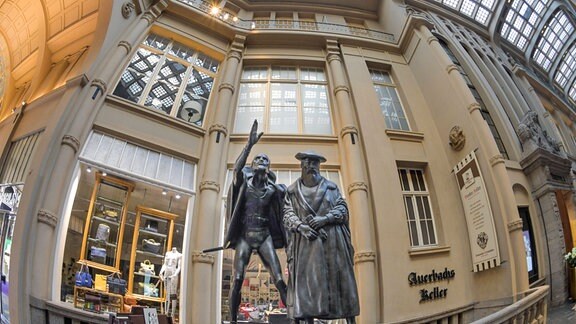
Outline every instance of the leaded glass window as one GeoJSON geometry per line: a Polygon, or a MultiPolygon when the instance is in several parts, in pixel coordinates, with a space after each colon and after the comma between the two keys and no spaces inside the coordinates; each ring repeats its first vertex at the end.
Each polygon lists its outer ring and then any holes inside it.
{"type": "Polygon", "coordinates": [[[327,89],[327,82],[324,70],[320,68],[296,66],[258,66],[258,67],[245,67],[242,74],[234,129],[236,133],[248,133],[254,120],[257,120],[265,132],[279,134],[299,134],[332,135],[332,128],[327,89]]]}
{"type": "Polygon", "coordinates": [[[563,57],[558,68],[555,76],[555,80],[562,89],[566,88],[566,86],[571,77],[573,76],[576,71],[576,41],[566,52],[563,57]]]}
{"type": "Polygon", "coordinates": [[[136,103],[167,114],[189,123],[201,126],[203,121],[208,100],[213,86],[214,78],[218,69],[219,61],[199,51],[180,43],[151,33],[143,42],[132,58],[128,66],[122,74],[113,94],[136,103]]]}

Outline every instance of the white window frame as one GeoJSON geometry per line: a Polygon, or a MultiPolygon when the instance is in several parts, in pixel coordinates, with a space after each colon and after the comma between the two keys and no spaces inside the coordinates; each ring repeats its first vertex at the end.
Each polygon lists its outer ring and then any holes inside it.
{"type": "Polygon", "coordinates": [[[288,134],[311,135],[330,136],[334,134],[330,99],[327,77],[325,69],[313,66],[295,65],[282,65],[260,65],[248,66],[243,69],[242,73],[235,118],[234,133],[248,133],[251,125],[245,124],[240,125],[239,116],[240,100],[243,93],[243,86],[249,87],[252,84],[257,84],[264,85],[263,113],[262,116],[256,118],[260,125],[260,129],[269,134],[288,134]],[[272,91],[272,84],[286,84],[295,85],[296,96],[295,102],[297,125],[297,132],[280,132],[276,131],[271,127],[272,91]],[[325,90],[329,124],[329,132],[305,132],[304,111],[304,95],[302,87],[307,85],[316,85],[323,86],[325,90]],[[323,75],[323,80],[304,80],[302,74],[305,69],[315,69],[321,71],[323,75]],[[273,78],[273,72],[280,69],[295,69],[295,79],[273,78]],[[265,78],[260,72],[260,76],[253,78],[245,78],[246,73],[251,69],[265,69],[266,73],[265,78]]]}
{"type": "Polygon", "coordinates": [[[372,80],[374,86],[375,94],[377,94],[376,88],[379,87],[388,88],[394,91],[398,100],[400,107],[400,111],[395,106],[393,107],[397,114],[401,112],[402,116],[398,115],[398,124],[401,126],[397,128],[393,127],[392,121],[384,115],[384,111],[380,102],[380,97],[377,98],[379,103],[379,107],[386,124],[386,128],[391,129],[405,131],[411,131],[411,127],[410,122],[406,114],[406,110],[398,92],[397,87],[392,76],[390,72],[385,70],[379,69],[373,69],[371,68],[369,69],[372,80]],[[385,74],[390,78],[391,82],[387,82],[376,80],[374,78],[374,72],[385,74]],[[406,121],[407,127],[403,128],[400,122],[400,117],[406,121]]]}
{"type": "MultiPolygon", "coordinates": [[[[411,246],[416,248],[438,246],[438,241],[437,228],[431,202],[431,198],[429,193],[424,170],[419,168],[412,168],[398,167],[398,173],[401,186],[403,203],[405,208],[405,213],[410,239],[411,246]],[[429,218],[422,217],[415,202],[417,197],[425,197],[428,203],[429,218]],[[414,190],[414,181],[411,171],[421,174],[421,178],[425,187],[424,190],[414,190]],[[431,221],[433,229],[432,228],[433,237],[429,237],[428,244],[424,243],[423,227],[428,226],[428,221],[431,221]],[[407,191],[404,185],[401,175],[401,170],[405,169],[409,187],[407,191]],[[408,197],[410,197],[412,202],[412,209],[414,213],[414,219],[411,219],[409,214],[408,197]],[[414,233],[411,223],[412,221],[415,225],[415,229],[416,233],[414,233]]],[[[421,200],[424,204],[424,199],[421,200]]],[[[429,229],[427,232],[430,233],[429,229]]]]}

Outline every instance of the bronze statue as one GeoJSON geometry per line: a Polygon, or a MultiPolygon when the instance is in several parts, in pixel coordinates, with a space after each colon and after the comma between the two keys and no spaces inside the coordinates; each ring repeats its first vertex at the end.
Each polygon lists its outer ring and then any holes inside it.
{"type": "Polygon", "coordinates": [[[327,161],[323,156],[311,151],[296,153],[296,158],[301,161],[302,176],[288,187],[283,212],[283,220],[286,231],[290,230],[287,251],[289,272],[288,289],[288,317],[297,323],[301,321],[312,324],[315,319],[346,319],[348,323],[355,323],[355,316],[359,315],[359,306],[357,289],[353,267],[354,250],[351,241],[351,236],[348,222],[349,218],[347,205],[340,193],[336,184],[321,176],[319,169],[320,163],[327,161]]]}
{"type": "Polygon", "coordinates": [[[269,170],[270,161],[267,155],[259,154],[254,158],[250,167],[245,167],[246,162],[252,148],[264,133],[257,134],[257,121],[254,121],[247,144],[236,161],[233,173],[234,178],[228,196],[228,222],[229,226],[224,246],[235,249],[234,268],[234,281],[229,300],[230,305],[231,323],[236,323],[241,297],[241,289],[247,264],[253,251],[257,252],[271,276],[284,304],[286,303],[286,285],[282,277],[281,266],[275,249],[285,247],[285,236],[282,221],[282,204],[286,190],[285,186],[275,184],[276,177],[273,172],[269,170]]]}

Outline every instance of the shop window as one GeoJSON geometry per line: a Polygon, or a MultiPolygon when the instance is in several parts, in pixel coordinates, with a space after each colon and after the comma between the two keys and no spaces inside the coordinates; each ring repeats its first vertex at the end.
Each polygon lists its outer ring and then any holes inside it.
{"type": "Polygon", "coordinates": [[[247,67],[243,70],[239,92],[234,131],[238,133],[248,133],[254,120],[258,120],[264,132],[275,134],[299,134],[332,135],[332,128],[327,89],[327,83],[324,70],[320,68],[296,66],[260,66],[258,67],[247,67]]]}
{"type": "Polygon", "coordinates": [[[150,34],[139,47],[126,69],[122,74],[113,94],[139,104],[161,112],[198,126],[202,126],[206,108],[220,62],[206,54],[170,39],[153,34],[150,34]]]}
{"type": "Polygon", "coordinates": [[[379,102],[380,108],[385,120],[387,128],[392,129],[409,131],[410,127],[403,108],[395,85],[389,72],[381,70],[369,69],[370,73],[379,102]]]}
{"type": "Polygon", "coordinates": [[[530,216],[529,211],[527,207],[519,207],[518,210],[523,223],[522,224],[522,228],[524,244],[526,252],[526,259],[529,278],[529,282],[532,283],[538,279],[538,265],[536,252],[535,237],[530,216]]]}
{"type": "Polygon", "coordinates": [[[405,208],[409,233],[412,247],[424,247],[437,245],[437,238],[434,219],[430,201],[430,197],[423,170],[417,169],[399,168],[398,170],[405,208]]]}

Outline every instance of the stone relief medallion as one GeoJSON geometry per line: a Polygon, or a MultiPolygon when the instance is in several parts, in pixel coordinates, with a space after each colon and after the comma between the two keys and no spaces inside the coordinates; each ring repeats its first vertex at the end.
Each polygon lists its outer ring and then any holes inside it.
{"type": "Polygon", "coordinates": [[[449,144],[451,148],[457,151],[461,150],[464,147],[466,140],[465,136],[461,127],[459,126],[455,126],[450,130],[449,137],[449,144]]]}
{"type": "Polygon", "coordinates": [[[488,235],[484,232],[482,232],[478,234],[477,241],[476,241],[479,246],[483,249],[485,249],[487,245],[488,241],[488,235]]]}

